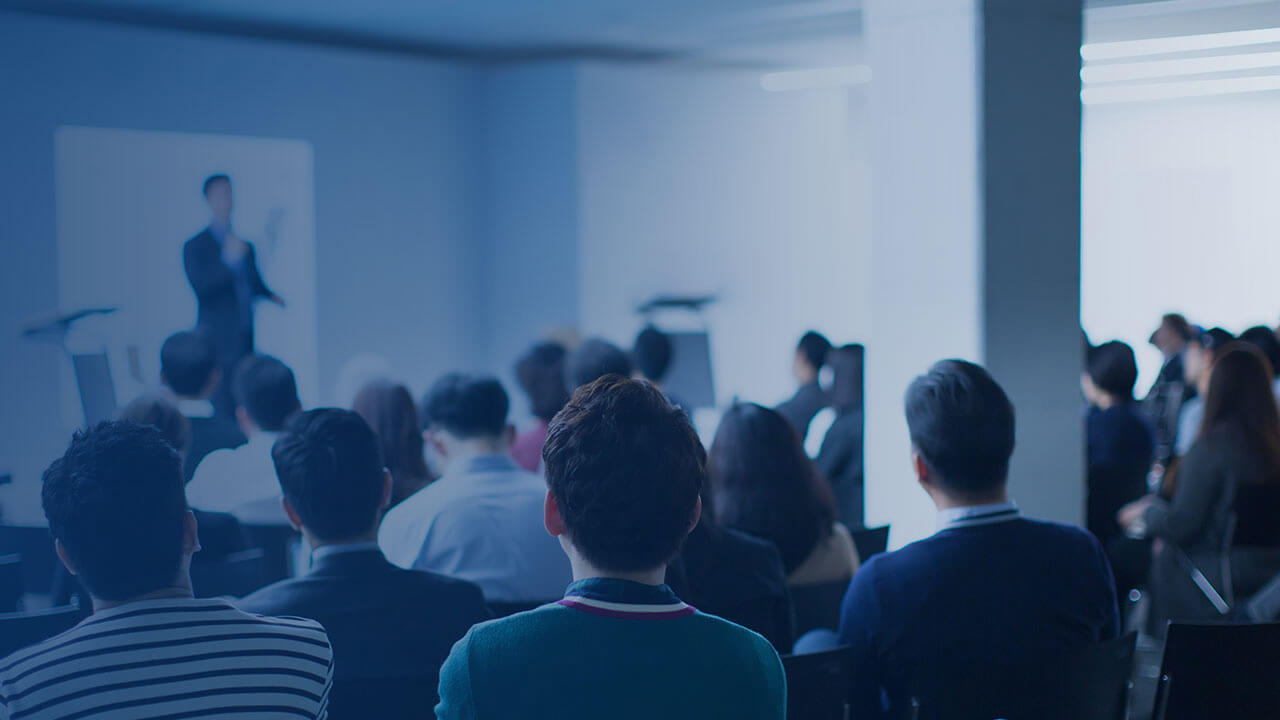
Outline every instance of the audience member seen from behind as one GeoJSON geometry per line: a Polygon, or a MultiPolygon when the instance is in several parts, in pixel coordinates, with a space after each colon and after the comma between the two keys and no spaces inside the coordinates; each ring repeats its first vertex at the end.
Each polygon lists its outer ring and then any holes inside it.
{"type": "Polygon", "coordinates": [[[814,331],[809,331],[802,336],[795,350],[792,366],[793,375],[799,386],[794,395],[776,408],[792,425],[803,442],[808,434],[809,426],[815,416],[830,404],[830,399],[819,383],[819,373],[826,363],[833,346],[826,337],[814,331]]]}
{"type": "Polygon", "coordinates": [[[1251,344],[1258,348],[1267,359],[1271,367],[1273,375],[1272,388],[1278,402],[1280,402],[1280,340],[1272,330],[1264,326],[1256,326],[1246,330],[1240,335],[1240,340],[1251,344]]]}
{"type": "Polygon", "coordinates": [[[617,376],[604,378],[578,390],[552,424],[544,451],[547,482],[544,525],[560,542],[573,567],[574,581],[560,602],[475,627],[454,648],[441,673],[439,716],[442,720],[501,718],[698,718],[718,717],[779,719],[785,716],[785,680],[777,654],[761,636],[686,605],[663,581],[666,567],[699,517],[705,453],[685,413],[670,404],[652,384],[617,376]]]}
{"type": "Polygon", "coordinates": [[[1185,402],[1180,412],[1175,446],[1177,458],[1184,457],[1190,450],[1198,436],[1203,419],[1204,401],[1213,364],[1217,356],[1234,338],[1229,332],[1221,328],[1198,331],[1183,352],[1184,377],[1187,384],[1196,390],[1196,395],[1185,402]]]}
{"type": "Polygon", "coordinates": [[[570,387],[574,389],[590,383],[601,377],[613,374],[629,377],[633,371],[631,361],[627,354],[615,345],[599,338],[590,338],[570,353],[566,359],[566,378],[570,387]]]}
{"type": "Polygon", "coordinates": [[[447,465],[442,477],[388,512],[380,528],[379,543],[390,561],[401,567],[435,571],[479,584],[489,603],[516,604],[546,601],[560,596],[570,579],[570,567],[554,539],[547,536],[541,521],[545,484],[540,476],[522,470],[508,454],[514,431],[507,423],[508,397],[498,379],[450,374],[433,385],[423,402],[428,438],[447,465]]]}
{"type": "Polygon", "coordinates": [[[1161,323],[1149,338],[1149,343],[1159,349],[1164,359],[1162,367],[1155,382],[1142,402],[1142,409],[1151,422],[1155,432],[1155,460],[1163,466],[1167,466],[1175,450],[1178,418],[1183,404],[1195,394],[1195,390],[1185,382],[1182,364],[1182,353],[1193,334],[1192,327],[1181,314],[1167,314],[1162,317],[1161,323]]]}
{"type": "Polygon", "coordinates": [[[818,474],[790,424],[777,412],[754,404],[736,404],[721,419],[709,454],[708,471],[717,517],[724,525],[770,541],[778,548],[791,585],[805,585],[848,580],[858,567],[858,557],[848,530],[835,520],[835,508],[830,489],[818,474]]]}
{"type": "Polygon", "coordinates": [[[392,476],[393,484],[389,507],[393,507],[432,482],[433,478],[427,467],[424,454],[424,440],[420,427],[420,415],[411,395],[405,386],[387,381],[374,381],[364,386],[355,397],[352,408],[374,431],[379,441],[381,456],[392,476]]]}
{"type": "Polygon", "coordinates": [[[1150,580],[1151,611],[1149,632],[1163,636],[1166,620],[1215,620],[1221,617],[1210,600],[1194,582],[1187,561],[1199,569],[1223,599],[1246,598],[1280,572],[1280,458],[1280,416],[1271,389],[1271,369],[1259,350],[1243,342],[1224,347],[1211,369],[1200,435],[1177,469],[1171,501],[1150,495],[1125,507],[1119,513],[1119,523],[1128,528],[1141,527],[1163,545],[1154,558],[1150,580]],[[1224,548],[1231,568],[1230,584],[1223,575],[1224,548]]]}
{"type": "Polygon", "coordinates": [[[199,550],[197,523],[184,498],[181,458],[156,428],[127,421],[111,421],[74,436],[65,454],[50,465],[43,477],[42,502],[60,561],[82,582],[92,597],[93,615],[68,632],[0,660],[0,716],[37,720],[72,717],[143,717],[248,716],[259,718],[324,718],[332,673],[332,653],[324,630],[313,620],[259,617],[239,611],[220,599],[193,599],[189,570],[192,554],[199,550]]]}
{"type": "Polygon", "coordinates": [[[819,470],[830,484],[836,499],[839,519],[850,527],[862,527],[864,515],[864,414],[863,393],[865,348],[859,344],[850,344],[831,351],[827,357],[827,365],[832,368],[832,388],[829,399],[837,415],[824,437],[815,461],[819,470]]]}
{"type": "Polygon", "coordinates": [[[335,666],[330,715],[335,718],[368,717],[386,719],[419,717],[435,702],[439,669],[453,644],[474,624],[490,617],[479,588],[472,583],[426,572],[396,568],[385,559],[376,542],[378,524],[394,488],[394,478],[381,462],[378,437],[357,413],[338,409],[316,409],[294,417],[274,445],[273,456],[288,517],[312,549],[312,565],[304,576],[273,584],[236,603],[241,609],[258,614],[298,616],[316,620],[325,628],[333,647],[335,666]]]}
{"type": "Polygon", "coordinates": [[[197,469],[187,491],[192,504],[203,509],[230,512],[246,523],[269,525],[284,525],[288,522],[280,506],[279,489],[271,459],[271,447],[288,419],[301,410],[293,372],[278,359],[263,355],[251,355],[242,360],[236,369],[232,388],[236,404],[235,414],[242,430],[249,439],[242,447],[215,451],[207,456],[197,469]]]}
{"type": "Polygon", "coordinates": [[[1007,492],[1008,462],[1014,447],[1014,410],[1004,391],[982,367],[956,359],[939,362],[910,385],[905,397],[905,412],[913,450],[912,463],[918,482],[938,508],[938,532],[927,539],[869,559],[854,577],[842,607],[838,642],[852,646],[854,717],[871,718],[904,713],[912,696],[927,700],[935,689],[920,678],[945,678],[956,659],[985,664],[1035,662],[1115,638],[1119,623],[1110,569],[1098,540],[1080,528],[1022,518],[1007,492]]]}
{"type": "Polygon", "coordinates": [[[634,376],[652,383],[662,391],[674,405],[690,411],[685,403],[669,393],[665,385],[665,380],[674,358],[674,348],[670,337],[650,323],[638,333],[633,346],[631,356],[634,367],[634,376]]]}
{"type": "Polygon", "coordinates": [[[527,397],[534,420],[534,424],[522,432],[517,433],[511,452],[513,459],[524,469],[530,472],[538,472],[541,462],[541,454],[550,421],[568,400],[569,394],[565,384],[565,360],[567,352],[563,346],[554,342],[541,342],[534,346],[517,361],[515,371],[517,382],[527,397]]]}
{"type": "Polygon", "coordinates": [[[179,410],[190,421],[190,442],[184,459],[184,479],[189,482],[194,476],[195,470],[204,457],[215,450],[239,447],[247,441],[235,424],[215,414],[212,398],[223,382],[223,374],[218,361],[217,350],[212,340],[202,332],[183,331],[170,336],[163,344],[161,350],[161,381],[171,392],[179,410]]]}

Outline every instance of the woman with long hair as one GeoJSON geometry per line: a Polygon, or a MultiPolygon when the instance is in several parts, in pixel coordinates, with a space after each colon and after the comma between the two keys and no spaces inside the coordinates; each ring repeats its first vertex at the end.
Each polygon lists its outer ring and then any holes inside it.
{"type": "Polygon", "coordinates": [[[791,586],[837,581],[851,577],[858,566],[858,557],[847,528],[835,521],[835,506],[830,490],[804,451],[796,431],[780,413],[754,404],[736,404],[724,414],[716,433],[708,458],[709,483],[717,520],[727,526],[770,541],[778,548],[791,586]]]}
{"type": "Polygon", "coordinates": [[[368,423],[378,437],[384,462],[394,479],[390,507],[396,505],[434,480],[426,465],[420,415],[406,386],[383,380],[369,383],[361,389],[354,400],[352,409],[368,423]]]}

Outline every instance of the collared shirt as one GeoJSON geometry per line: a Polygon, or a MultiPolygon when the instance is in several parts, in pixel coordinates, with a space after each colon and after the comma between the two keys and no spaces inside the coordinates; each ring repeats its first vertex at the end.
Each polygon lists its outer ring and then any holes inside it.
{"type": "Polygon", "coordinates": [[[212,403],[206,399],[184,398],[176,398],[175,403],[177,408],[182,415],[189,418],[212,418],[214,415],[214,409],[212,403]]]}
{"type": "Polygon", "coordinates": [[[376,541],[348,543],[325,545],[312,550],[310,556],[313,565],[318,561],[326,557],[334,555],[349,553],[373,551],[380,551],[380,547],[376,541]]]}
{"type": "Polygon", "coordinates": [[[1020,512],[1015,503],[1011,500],[998,503],[942,509],[938,511],[938,527],[940,531],[1009,521],[1020,517],[1020,512]]]}
{"type": "Polygon", "coordinates": [[[672,619],[692,615],[695,609],[681,601],[666,584],[654,586],[621,579],[596,577],[579,580],[571,584],[558,604],[590,614],[614,618],[652,620],[672,619]]]}
{"type": "Polygon", "coordinates": [[[571,578],[570,566],[557,539],[547,533],[542,516],[547,484],[541,477],[521,470],[510,457],[503,455],[479,456],[406,499],[387,513],[379,529],[379,544],[390,562],[404,568],[429,570],[478,583],[489,602],[510,602],[547,601],[560,597],[571,578]]]}
{"type": "Polygon", "coordinates": [[[251,436],[246,444],[234,449],[223,449],[212,452],[202,460],[186,490],[189,505],[200,510],[232,513],[245,522],[256,524],[289,524],[279,501],[281,493],[270,451],[279,434],[260,431],[251,436]]]}

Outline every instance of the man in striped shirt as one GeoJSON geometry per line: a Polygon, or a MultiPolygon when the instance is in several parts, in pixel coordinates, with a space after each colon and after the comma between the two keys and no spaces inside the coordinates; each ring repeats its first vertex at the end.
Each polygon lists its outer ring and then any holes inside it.
{"type": "Polygon", "coordinates": [[[66,453],[44,472],[42,500],[58,556],[70,572],[77,575],[91,596],[95,613],[70,631],[0,660],[0,720],[195,718],[232,716],[260,718],[325,718],[333,671],[331,646],[322,627],[313,621],[293,618],[266,618],[242,612],[222,601],[193,599],[189,574],[191,555],[199,549],[196,522],[185,501],[180,457],[155,428],[130,422],[106,422],[75,436],[66,453]]]}

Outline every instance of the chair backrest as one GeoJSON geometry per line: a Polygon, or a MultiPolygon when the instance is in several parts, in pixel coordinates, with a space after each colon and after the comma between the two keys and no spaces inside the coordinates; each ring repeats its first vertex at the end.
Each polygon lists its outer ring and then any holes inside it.
{"type": "Polygon", "coordinates": [[[242,597],[266,585],[265,554],[263,548],[255,548],[231,554],[212,562],[191,565],[192,586],[196,596],[201,598],[229,596],[242,597]]]}
{"type": "Polygon", "coordinates": [[[69,605],[40,611],[0,613],[0,658],[6,657],[11,653],[50,638],[75,626],[84,616],[78,605],[69,605]]]}
{"type": "Polygon", "coordinates": [[[1169,627],[1163,658],[1154,717],[1158,720],[1176,720],[1194,718],[1258,718],[1274,716],[1280,706],[1280,682],[1277,678],[1277,670],[1280,666],[1280,623],[1249,625],[1171,623],[1169,627]]]}
{"type": "Polygon", "coordinates": [[[1136,644],[1136,632],[1080,652],[1039,661],[991,665],[958,663],[939,686],[922,689],[913,702],[913,718],[920,720],[1084,720],[1124,720],[1127,715],[1128,696],[1136,644]]]}
{"type": "Polygon", "coordinates": [[[280,525],[259,525],[244,523],[242,526],[252,546],[264,549],[264,584],[268,584],[291,577],[295,574],[292,553],[292,545],[300,535],[291,527],[280,525]]]}
{"type": "Polygon", "coordinates": [[[797,639],[813,629],[824,628],[834,630],[838,628],[841,605],[849,584],[849,579],[832,582],[808,585],[794,586],[790,589],[792,605],[795,617],[794,629],[797,639]]]}
{"type": "Polygon", "coordinates": [[[841,646],[831,650],[815,653],[781,656],[787,683],[787,717],[808,720],[847,720],[850,716],[851,700],[850,693],[854,659],[850,646],[841,646]]]}
{"type": "Polygon", "coordinates": [[[0,555],[0,612],[15,612],[20,608],[24,591],[24,585],[22,572],[22,556],[17,554],[0,555]]]}
{"type": "Polygon", "coordinates": [[[423,717],[424,712],[429,715],[437,700],[437,684],[434,678],[384,678],[340,677],[335,679],[331,695],[328,716],[329,720],[362,720],[366,718],[377,718],[381,720],[397,720],[423,717]]]}
{"type": "Polygon", "coordinates": [[[866,562],[870,557],[884,552],[887,548],[890,527],[887,525],[873,528],[851,529],[852,538],[861,562],[866,562]]]}

